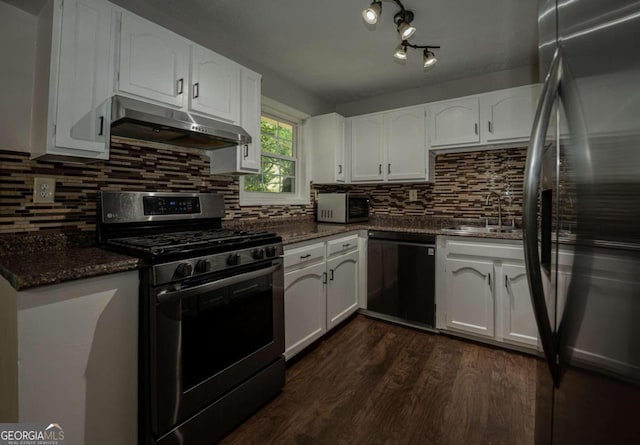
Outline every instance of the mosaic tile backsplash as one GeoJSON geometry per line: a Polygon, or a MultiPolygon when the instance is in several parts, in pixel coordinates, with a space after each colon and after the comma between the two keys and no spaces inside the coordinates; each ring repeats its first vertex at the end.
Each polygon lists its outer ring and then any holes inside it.
{"type": "Polygon", "coordinates": [[[314,187],[320,192],[348,191],[369,196],[372,202],[372,213],[379,215],[402,216],[402,215],[476,219],[482,218],[498,219],[498,209],[496,198],[492,197],[487,205],[486,198],[490,191],[495,191],[502,196],[502,212],[505,223],[510,223],[513,218],[518,224],[521,219],[521,212],[523,193],[523,177],[526,158],[526,147],[484,151],[440,154],[436,156],[435,183],[356,185],[341,186],[331,185],[318,185],[314,187]],[[408,201],[410,189],[417,190],[417,201],[408,201]]]}
{"type": "MultiPolygon", "coordinates": [[[[165,145],[141,146],[113,138],[110,159],[89,164],[54,163],[30,160],[28,154],[0,150],[0,233],[23,233],[41,230],[94,231],[96,222],[96,198],[98,190],[153,191],[160,190],[173,192],[188,191],[215,192],[224,195],[228,220],[247,219],[287,219],[314,215],[313,199],[309,205],[239,207],[239,181],[237,177],[209,175],[209,158],[198,150],[172,147],[165,145]],[[48,205],[33,204],[33,180],[35,176],[56,178],[56,203],[48,205]]],[[[436,163],[436,184],[392,184],[341,186],[314,185],[311,192],[312,198],[315,192],[346,190],[370,195],[373,203],[372,213],[382,215],[417,215],[470,218],[497,217],[497,207],[494,201],[485,206],[485,198],[488,191],[495,190],[503,194],[503,214],[519,220],[522,197],[522,178],[526,153],[524,148],[437,155],[436,163]],[[408,202],[408,189],[418,190],[418,201],[408,202]]]]}

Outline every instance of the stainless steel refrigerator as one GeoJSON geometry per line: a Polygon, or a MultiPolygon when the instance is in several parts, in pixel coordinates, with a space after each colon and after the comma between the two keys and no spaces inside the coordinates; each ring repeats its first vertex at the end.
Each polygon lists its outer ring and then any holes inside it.
{"type": "Polygon", "coordinates": [[[544,82],[527,157],[525,173],[523,217],[525,258],[530,291],[539,332],[539,354],[536,393],[536,444],[623,444],[640,443],[640,1],[620,0],[541,0],[539,12],[539,48],[541,77],[544,82]]]}

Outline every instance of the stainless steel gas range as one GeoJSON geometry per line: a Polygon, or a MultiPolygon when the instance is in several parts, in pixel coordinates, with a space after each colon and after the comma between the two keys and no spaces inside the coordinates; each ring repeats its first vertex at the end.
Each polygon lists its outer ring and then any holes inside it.
{"type": "Polygon", "coordinates": [[[193,193],[103,192],[99,196],[100,217],[98,236],[101,247],[140,257],[145,264],[141,271],[139,355],[139,444],[211,444],[218,440],[250,414],[280,391],[285,381],[282,241],[275,233],[232,231],[220,228],[225,206],[222,197],[216,194],[193,193]]]}

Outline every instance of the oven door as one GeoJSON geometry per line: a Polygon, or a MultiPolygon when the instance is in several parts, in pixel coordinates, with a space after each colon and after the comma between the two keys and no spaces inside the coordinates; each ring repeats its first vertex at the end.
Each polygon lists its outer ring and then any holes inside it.
{"type": "Polygon", "coordinates": [[[208,405],[282,356],[284,349],[284,299],[282,259],[274,260],[237,269],[234,274],[216,278],[208,282],[197,282],[177,290],[165,287],[151,293],[156,302],[151,325],[151,432],[157,438],[208,405]]]}

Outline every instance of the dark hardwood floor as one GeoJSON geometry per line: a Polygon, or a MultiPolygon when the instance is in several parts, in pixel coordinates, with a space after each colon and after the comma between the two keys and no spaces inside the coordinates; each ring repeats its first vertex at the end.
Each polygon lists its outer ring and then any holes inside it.
{"type": "Polygon", "coordinates": [[[533,444],[535,401],[535,360],[526,356],[395,325],[358,315],[308,354],[288,368],[286,385],[281,394],[224,439],[223,444],[466,444],[533,444]]]}

